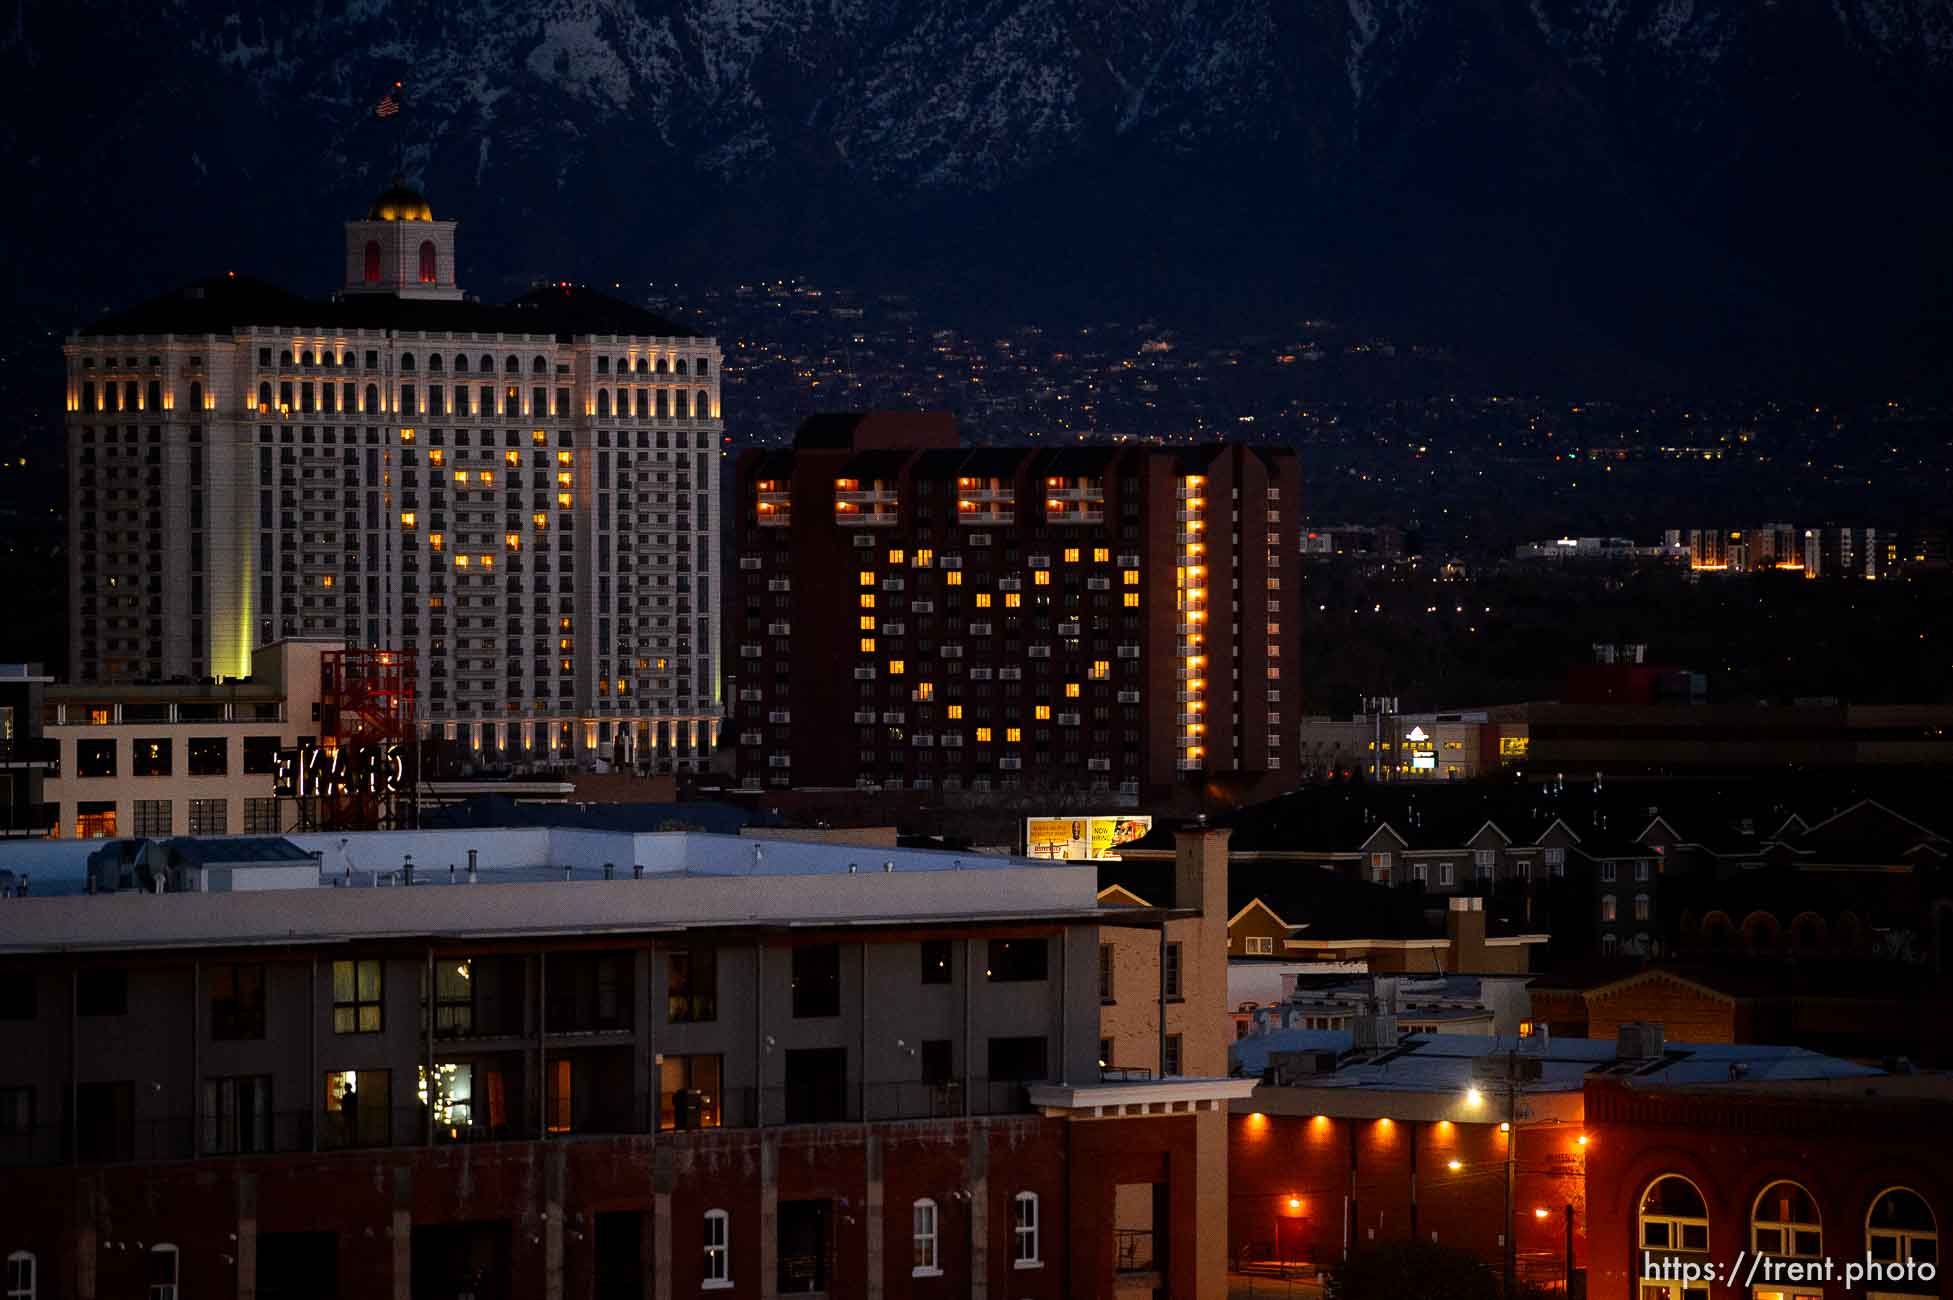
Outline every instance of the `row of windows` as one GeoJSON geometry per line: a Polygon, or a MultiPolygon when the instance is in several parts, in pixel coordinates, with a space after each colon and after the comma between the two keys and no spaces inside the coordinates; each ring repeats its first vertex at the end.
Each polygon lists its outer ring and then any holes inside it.
{"type": "MultiPolygon", "coordinates": [[[[146,1248],[147,1300],[178,1300],[180,1252],[176,1244],[160,1243],[146,1248]]],[[[12,1251],[6,1258],[1,1296],[6,1300],[38,1300],[38,1258],[29,1251],[12,1251]]]]}
{"type": "MultiPolygon", "coordinates": [[[[75,761],[73,770],[76,777],[88,779],[114,778],[118,773],[118,760],[122,742],[116,739],[77,739],[74,743],[75,761]]],[[[191,737],[185,742],[187,776],[230,776],[231,738],[219,737],[191,737]]],[[[169,777],[175,775],[174,764],[175,741],[166,738],[134,738],[129,741],[130,773],[135,776],[169,777]]],[[[242,738],[242,772],[246,775],[270,774],[274,771],[277,751],[285,744],[278,736],[247,736],[242,738]]]]}
{"type": "MultiPolygon", "coordinates": [[[[1671,1174],[1655,1178],[1642,1197],[1637,1217],[1637,1241],[1641,1250],[1705,1255],[1711,1248],[1711,1222],[1701,1190],[1683,1176],[1671,1174]]],[[[1761,1256],[1792,1259],[1824,1258],[1822,1218],[1815,1200],[1799,1183],[1786,1180],[1769,1184],[1757,1194],[1750,1216],[1750,1250],[1761,1256]]],[[[1893,1187],[1875,1197],[1865,1216],[1866,1246],[1873,1263],[1937,1265],[1937,1219],[1925,1199],[1909,1187],[1893,1187]]]]}

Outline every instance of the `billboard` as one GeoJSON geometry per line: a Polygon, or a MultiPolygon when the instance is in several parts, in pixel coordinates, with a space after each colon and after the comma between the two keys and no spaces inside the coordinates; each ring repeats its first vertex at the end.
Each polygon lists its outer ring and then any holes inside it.
{"type": "Polygon", "coordinates": [[[1026,820],[1027,857],[1077,861],[1086,860],[1118,860],[1117,847],[1144,837],[1152,827],[1151,816],[1034,817],[1026,820]]]}

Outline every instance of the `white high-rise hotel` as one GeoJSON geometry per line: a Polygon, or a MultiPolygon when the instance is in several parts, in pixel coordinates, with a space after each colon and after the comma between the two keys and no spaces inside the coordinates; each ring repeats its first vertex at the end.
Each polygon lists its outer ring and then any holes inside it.
{"type": "Polygon", "coordinates": [[[682,770],[701,763],[719,724],[718,501],[721,354],[715,343],[614,298],[570,286],[544,286],[503,307],[466,300],[456,281],[455,222],[436,220],[418,192],[396,187],[346,228],[344,289],[329,301],[306,300],[247,277],[223,276],[104,319],[66,341],[71,576],[70,671],[76,681],[107,684],[250,676],[254,648],[291,636],[418,651],[418,710],[424,730],[472,743],[487,760],[616,755],[682,770]]]}

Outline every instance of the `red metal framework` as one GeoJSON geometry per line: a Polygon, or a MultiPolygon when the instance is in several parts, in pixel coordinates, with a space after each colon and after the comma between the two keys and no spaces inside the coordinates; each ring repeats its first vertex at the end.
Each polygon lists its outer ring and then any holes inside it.
{"type": "Polygon", "coordinates": [[[386,829],[410,824],[417,765],[414,751],[416,658],[414,651],[350,648],[321,655],[320,710],[320,745],[345,765],[375,773],[372,779],[342,783],[352,788],[317,797],[316,819],[322,829],[386,829]]]}

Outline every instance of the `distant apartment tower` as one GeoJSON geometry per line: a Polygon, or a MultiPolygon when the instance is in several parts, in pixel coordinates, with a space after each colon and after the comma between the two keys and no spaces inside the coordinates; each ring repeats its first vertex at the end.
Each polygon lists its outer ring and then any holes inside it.
{"type": "Polygon", "coordinates": [[[456,282],[453,221],[437,221],[419,193],[397,186],[345,228],[344,286],[331,301],[306,300],[245,277],[221,276],[94,323],[66,341],[71,565],[70,677],[108,684],[250,676],[254,650],[283,638],[331,636],[359,645],[417,651],[422,729],[471,745],[488,761],[605,756],[681,769],[702,763],[719,718],[716,468],[720,438],[719,350],[714,342],[616,299],[571,286],[545,286],[499,308],[465,299],[456,282]]]}
{"type": "Polygon", "coordinates": [[[950,416],[881,413],[812,417],[790,450],[748,451],[738,463],[737,599],[732,613],[738,772],[744,787],[842,787],[936,791],[1079,791],[1112,802],[1156,798],[1181,782],[1216,776],[1256,784],[1294,774],[1298,695],[1299,559],[1289,527],[1299,506],[1299,470],[1292,450],[1218,443],[1183,449],[1103,446],[1051,448],[961,446],[950,416]]]}

